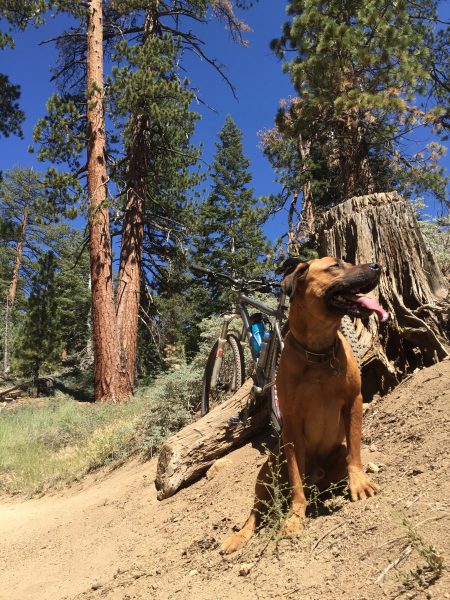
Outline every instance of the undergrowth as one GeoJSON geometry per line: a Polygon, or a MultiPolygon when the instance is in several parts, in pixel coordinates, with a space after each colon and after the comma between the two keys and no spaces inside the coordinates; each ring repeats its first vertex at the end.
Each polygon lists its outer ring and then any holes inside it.
{"type": "MultiPolygon", "coordinates": [[[[266,487],[269,496],[260,502],[260,506],[258,510],[260,523],[258,528],[264,544],[264,551],[273,541],[276,545],[284,536],[283,529],[284,522],[289,515],[289,504],[291,493],[291,489],[288,479],[285,454],[279,436],[275,434],[276,443],[274,451],[265,446],[265,453],[267,457],[268,470],[264,481],[258,481],[266,487]]],[[[316,483],[304,479],[303,486],[307,501],[306,519],[313,518],[333,513],[341,507],[343,494],[348,489],[347,480],[330,484],[326,490],[320,490],[316,483]]]]}
{"type": "Polygon", "coordinates": [[[74,402],[72,398],[58,393],[55,397],[43,403],[22,405],[10,410],[3,411],[0,415],[0,492],[34,494],[73,480],[94,469],[121,459],[128,454],[135,444],[134,438],[139,409],[138,403],[132,401],[125,405],[98,405],[74,402]]]}
{"type": "Polygon", "coordinates": [[[424,561],[423,565],[417,565],[415,569],[410,571],[407,576],[405,583],[406,587],[412,587],[415,581],[422,588],[426,589],[438,580],[442,575],[444,564],[443,558],[439,551],[431,544],[424,540],[412,523],[406,518],[402,518],[402,525],[406,530],[408,539],[411,544],[417,551],[424,561]]]}
{"type": "Polygon", "coordinates": [[[115,465],[134,454],[147,458],[153,456],[167,437],[177,431],[194,418],[199,405],[203,372],[213,336],[218,334],[218,319],[208,319],[203,324],[203,341],[199,352],[190,364],[183,364],[158,376],[153,382],[138,389],[134,397],[124,404],[77,402],[74,398],[91,397],[92,380],[88,373],[62,378],[54,398],[34,400],[0,411],[0,493],[33,495],[71,482],[91,471],[106,465],[115,465]]]}

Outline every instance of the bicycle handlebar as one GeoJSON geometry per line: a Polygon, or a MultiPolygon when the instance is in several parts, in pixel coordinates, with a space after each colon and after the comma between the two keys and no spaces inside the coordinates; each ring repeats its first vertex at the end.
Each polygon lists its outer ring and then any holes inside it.
{"type": "Polygon", "coordinates": [[[267,280],[263,278],[251,280],[240,279],[234,278],[225,273],[220,272],[216,272],[197,264],[189,264],[190,270],[197,271],[210,277],[217,279],[223,279],[231,283],[240,289],[244,289],[247,287],[258,287],[262,289],[267,288],[275,288],[281,286],[281,282],[267,280]]]}

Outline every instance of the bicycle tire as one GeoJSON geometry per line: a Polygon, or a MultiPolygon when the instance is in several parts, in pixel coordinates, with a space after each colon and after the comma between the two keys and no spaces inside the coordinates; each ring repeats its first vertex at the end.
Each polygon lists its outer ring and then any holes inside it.
{"type": "Polygon", "coordinates": [[[354,324],[350,317],[344,316],[341,321],[340,330],[346,339],[350,346],[359,368],[361,368],[362,356],[361,348],[359,342],[354,324]]]}
{"type": "Polygon", "coordinates": [[[243,350],[240,342],[233,334],[227,336],[222,362],[217,381],[216,390],[211,390],[211,380],[217,352],[218,344],[217,340],[209,354],[205,369],[202,385],[201,408],[201,415],[203,416],[209,412],[213,406],[219,404],[235,393],[243,384],[245,379],[245,367],[243,350]]]}
{"type": "Polygon", "coordinates": [[[267,380],[271,385],[270,389],[268,393],[271,409],[270,414],[272,426],[276,432],[280,432],[282,427],[282,420],[278,402],[276,383],[276,375],[281,353],[281,348],[280,344],[277,340],[272,351],[269,361],[269,368],[267,372],[267,380]]]}

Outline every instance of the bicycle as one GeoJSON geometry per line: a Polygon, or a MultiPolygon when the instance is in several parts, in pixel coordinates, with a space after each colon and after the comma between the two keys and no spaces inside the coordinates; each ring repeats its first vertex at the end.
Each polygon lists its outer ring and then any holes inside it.
{"type": "MultiPolygon", "coordinates": [[[[281,417],[279,411],[275,383],[276,366],[283,347],[283,338],[287,330],[286,303],[287,296],[281,289],[281,282],[268,280],[264,278],[249,280],[234,278],[227,274],[213,271],[198,265],[191,265],[191,269],[206,275],[212,279],[221,280],[231,284],[231,289],[238,293],[235,311],[224,315],[220,334],[209,354],[202,383],[201,412],[202,416],[208,413],[211,407],[234,394],[245,382],[245,372],[244,349],[249,348],[254,365],[252,375],[254,383],[252,390],[254,395],[259,396],[270,392],[272,411],[272,422],[277,430],[281,430],[281,417]],[[272,292],[276,289],[280,289],[277,305],[275,309],[262,302],[247,295],[251,291],[272,292]],[[231,323],[236,319],[241,319],[241,326],[237,329],[231,329],[231,323]],[[248,305],[260,312],[249,315],[248,305]]],[[[241,421],[240,417],[234,417],[229,421],[229,425],[238,425],[241,421]]]]}

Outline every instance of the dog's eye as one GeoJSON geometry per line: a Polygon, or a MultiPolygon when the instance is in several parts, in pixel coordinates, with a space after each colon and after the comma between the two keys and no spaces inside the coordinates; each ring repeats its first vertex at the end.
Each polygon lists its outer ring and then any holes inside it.
{"type": "Polygon", "coordinates": [[[341,268],[341,265],[338,263],[334,263],[336,264],[330,265],[331,266],[327,267],[327,270],[333,270],[331,269],[341,268]]]}

